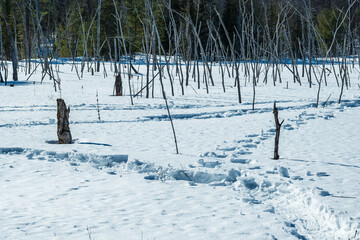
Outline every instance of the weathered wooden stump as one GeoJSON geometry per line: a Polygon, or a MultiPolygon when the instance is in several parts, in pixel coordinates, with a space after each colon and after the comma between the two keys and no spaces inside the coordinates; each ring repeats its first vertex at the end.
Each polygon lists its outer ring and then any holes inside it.
{"type": "Polygon", "coordinates": [[[123,96],[123,91],[122,80],[120,72],[116,77],[115,82],[115,95],[118,96],[123,96]]]}
{"type": "Polygon", "coordinates": [[[70,107],[67,108],[65,103],[63,99],[57,99],[57,120],[58,118],[57,132],[59,143],[60,144],[71,144],[72,142],[72,138],[69,126],[69,119],[70,107]]]}

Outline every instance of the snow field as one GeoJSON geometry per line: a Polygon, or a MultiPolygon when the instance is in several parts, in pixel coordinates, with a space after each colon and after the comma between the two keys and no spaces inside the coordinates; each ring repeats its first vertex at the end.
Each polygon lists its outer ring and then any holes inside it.
{"type": "MultiPolygon", "coordinates": [[[[285,74],[283,79],[289,79],[289,89],[285,89],[286,81],[276,87],[258,85],[256,110],[251,110],[252,84],[242,87],[244,104],[237,104],[236,89],[231,87],[233,80],[227,81],[227,93],[221,93],[221,77],[215,76],[218,81],[207,96],[204,88],[198,90],[195,83],[191,83],[196,91],[188,87],[185,96],[181,96],[178,85],[175,97],[168,97],[178,139],[180,154],[176,156],[172,133],[158,84],[155,89],[155,99],[135,98],[133,107],[128,97],[111,97],[114,80],[112,76],[104,79],[101,73],[92,76],[86,72],[84,79],[78,80],[68,65],[61,66],[62,96],[71,109],[70,116],[74,144],[61,146],[53,143],[56,139],[56,99],[60,93],[54,93],[50,81],[39,84],[40,71],[34,77],[35,84],[25,82],[12,88],[0,86],[0,194],[0,235],[7,239],[89,239],[88,227],[94,239],[235,239],[359,239],[356,233],[360,227],[360,208],[358,201],[360,190],[358,178],[360,171],[359,159],[360,129],[358,125],[360,101],[359,90],[355,88],[357,77],[353,72],[353,87],[345,91],[342,104],[336,104],[339,91],[333,79],[328,79],[329,85],[321,90],[321,104],[332,94],[326,105],[315,109],[316,85],[310,90],[305,84],[301,87],[291,82],[292,77],[285,74]],[[280,139],[280,161],[272,160],[274,129],[272,106],[275,99],[278,105],[280,118],[285,120],[280,139]],[[101,123],[97,120],[96,89],[99,93],[101,123]]],[[[142,85],[136,77],[132,84],[138,89],[142,85]]],[[[164,80],[167,94],[170,92],[168,80],[164,80]]]]}

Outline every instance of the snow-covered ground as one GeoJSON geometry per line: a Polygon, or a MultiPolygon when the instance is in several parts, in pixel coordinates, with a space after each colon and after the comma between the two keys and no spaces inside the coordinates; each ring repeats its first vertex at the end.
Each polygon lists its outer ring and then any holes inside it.
{"type": "MultiPolygon", "coordinates": [[[[37,71],[28,81],[21,81],[13,87],[0,85],[0,239],[238,239],[360,239],[360,125],[360,93],[358,73],[352,70],[350,89],[345,89],[342,104],[337,103],[340,90],[333,75],[328,76],[328,87],[323,84],[320,94],[320,108],[315,108],[317,84],[310,89],[304,77],[302,86],[294,83],[291,75],[284,69],[282,80],[277,86],[260,84],[256,89],[256,106],[252,111],[252,84],[241,79],[243,104],[237,104],[237,90],[233,85],[234,79],[226,78],[226,93],[222,92],[221,77],[216,65],[214,72],[215,87],[210,86],[208,95],[203,82],[200,90],[192,80],[182,96],[174,68],[175,86],[175,97],[171,97],[169,79],[164,79],[165,86],[178,140],[180,154],[176,154],[172,131],[158,79],[155,85],[155,98],[136,97],[131,106],[127,81],[124,82],[126,97],[112,97],[114,78],[107,65],[108,78],[104,78],[103,73],[85,73],[80,81],[70,65],[59,65],[62,90],[61,96],[71,108],[70,124],[74,145],[56,145],[56,100],[60,94],[54,91],[52,83],[48,78],[40,85],[41,72],[37,71]],[[278,103],[280,118],[285,120],[280,137],[280,160],[272,160],[274,144],[274,122],[272,110],[274,101],[278,103]],[[101,121],[98,120],[96,92],[98,96],[101,121]]],[[[135,76],[131,83],[136,93],[145,82],[145,78],[135,76]]],[[[20,72],[21,79],[25,80],[29,77],[20,72]]],[[[144,74],[144,66],[136,66],[144,74]]]]}

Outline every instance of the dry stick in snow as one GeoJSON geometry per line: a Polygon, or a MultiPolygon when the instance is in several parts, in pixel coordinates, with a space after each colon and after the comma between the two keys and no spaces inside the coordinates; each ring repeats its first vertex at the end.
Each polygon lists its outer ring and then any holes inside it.
{"type": "Polygon", "coordinates": [[[176,150],[176,154],[179,154],[179,152],[178,148],[176,135],[174,126],[171,115],[168,104],[166,95],[162,79],[162,76],[160,67],[159,65],[160,80],[162,91],[163,96],[166,106],[166,107],[171,124],[172,129],[174,137],[174,139],[176,150]]]}
{"type": "Polygon", "coordinates": [[[160,73],[164,68],[165,67],[164,64],[161,68],[161,70],[157,73],[155,74],[151,81],[149,81],[149,83],[145,86],[137,93],[133,96],[134,98],[137,97],[141,92],[142,94],[142,92],[147,86],[147,85],[151,84],[160,73]]]}
{"type": "MultiPolygon", "coordinates": [[[[341,89],[339,98],[338,103],[339,105],[341,102],[343,93],[345,81],[346,81],[346,76],[345,69],[343,68],[341,68],[345,70],[341,73],[340,72],[341,80],[341,89]]],[[[343,65],[343,63],[340,64],[343,65]]]]}
{"type": "Polygon", "coordinates": [[[334,75],[336,79],[337,84],[338,88],[340,86],[339,83],[337,74],[335,68],[334,64],[334,60],[331,60],[331,64],[333,69],[334,75]]]}
{"type": "Polygon", "coordinates": [[[326,106],[326,105],[330,98],[332,94],[330,94],[326,101],[325,101],[323,105],[326,106]]]}
{"type": "Polygon", "coordinates": [[[277,160],[281,157],[279,156],[278,152],[279,144],[280,131],[281,127],[284,122],[284,119],[280,124],[278,116],[278,108],[276,106],[276,102],[274,102],[274,107],[273,112],[276,125],[276,131],[275,142],[274,155],[274,159],[277,160]]]}
{"type": "Polygon", "coordinates": [[[318,84],[317,98],[316,103],[316,108],[318,108],[319,104],[320,93],[322,81],[323,75],[324,74],[323,70],[320,76],[320,79],[318,78],[316,72],[315,73],[315,68],[313,65],[313,69],[312,67],[314,74],[314,75],[318,84]]]}
{"type": "MultiPolygon", "coordinates": [[[[108,77],[107,76],[107,73],[105,63],[104,57],[102,60],[103,68],[104,78],[108,77]]],[[[110,65],[111,67],[111,64],[110,65]]]]}
{"type": "Polygon", "coordinates": [[[36,67],[35,67],[31,73],[26,80],[27,82],[29,80],[32,75],[33,75],[37,68],[40,64],[41,63],[37,63],[36,67]]]}
{"type": "MultiPolygon", "coordinates": [[[[356,199],[356,197],[348,196],[342,196],[334,195],[330,195],[331,197],[338,198],[352,199],[356,199]]],[[[356,237],[356,233],[358,232],[355,232],[355,236],[353,237],[356,237]]]]}
{"type": "Polygon", "coordinates": [[[98,121],[101,122],[100,110],[99,105],[98,90],[96,91],[97,103],[97,107],[98,117],[98,121]]]}

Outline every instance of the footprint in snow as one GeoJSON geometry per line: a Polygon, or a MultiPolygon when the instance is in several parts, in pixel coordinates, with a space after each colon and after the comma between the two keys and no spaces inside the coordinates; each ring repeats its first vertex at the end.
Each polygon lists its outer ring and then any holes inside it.
{"type": "Polygon", "coordinates": [[[207,152],[202,154],[201,153],[200,157],[207,157],[222,158],[226,158],[227,156],[228,155],[212,152],[207,152]]]}
{"type": "Polygon", "coordinates": [[[300,176],[294,176],[290,178],[293,180],[299,180],[300,181],[304,180],[304,178],[300,176]]]}
{"type": "Polygon", "coordinates": [[[232,158],[231,157],[230,162],[238,164],[247,164],[251,161],[248,159],[244,159],[236,158],[232,158]]]}
{"type": "Polygon", "coordinates": [[[232,147],[228,146],[230,147],[218,147],[217,150],[226,151],[233,151],[237,148],[234,146],[230,146],[232,147]]]}
{"type": "Polygon", "coordinates": [[[333,195],[331,194],[327,191],[319,187],[315,187],[313,191],[319,195],[323,197],[329,196],[333,195]]]}
{"type": "Polygon", "coordinates": [[[254,141],[251,139],[243,139],[245,140],[240,140],[234,141],[237,143],[250,143],[254,141]]]}
{"type": "Polygon", "coordinates": [[[274,215],[275,212],[275,208],[273,206],[269,206],[263,211],[266,212],[273,213],[274,215]]]}
{"type": "Polygon", "coordinates": [[[255,144],[245,144],[243,145],[242,146],[242,147],[247,148],[257,148],[257,145],[255,144]]]}
{"type": "Polygon", "coordinates": [[[296,228],[295,224],[294,224],[290,222],[285,222],[286,227],[290,228],[290,234],[294,236],[296,238],[302,240],[306,240],[308,239],[304,236],[299,234],[297,229],[296,228]]]}
{"type": "Polygon", "coordinates": [[[276,129],[274,128],[272,128],[268,130],[266,131],[270,133],[275,133],[276,131],[276,129]]]}
{"type": "Polygon", "coordinates": [[[254,178],[244,178],[242,179],[241,180],[241,184],[246,188],[250,190],[254,190],[254,189],[258,188],[259,185],[256,183],[254,178]]]}
{"type": "Polygon", "coordinates": [[[271,136],[269,134],[265,134],[258,139],[263,141],[266,140],[271,136]]]}
{"type": "Polygon", "coordinates": [[[328,173],[324,172],[317,172],[316,175],[318,177],[325,177],[330,176],[328,173]]]}
{"type": "Polygon", "coordinates": [[[305,125],[305,123],[302,119],[297,121],[296,122],[297,127],[298,126],[303,125],[305,125]]]}
{"type": "Polygon", "coordinates": [[[242,198],[243,202],[251,204],[261,204],[261,201],[257,200],[254,198],[243,198],[243,200],[242,198]]]}
{"type": "Polygon", "coordinates": [[[219,182],[215,182],[209,183],[209,186],[217,187],[218,186],[226,186],[227,184],[226,183],[222,181],[217,181],[219,182]]]}
{"type": "Polygon", "coordinates": [[[252,170],[257,170],[262,168],[259,166],[253,166],[255,167],[250,167],[247,169],[252,170]]]}
{"type": "Polygon", "coordinates": [[[258,134],[248,134],[250,135],[246,135],[245,137],[250,138],[258,137],[260,135],[258,134]]]}
{"type": "Polygon", "coordinates": [[[324,116],[323,117],[324,120],[328,120],[336,117],[332,114],[328,114],[324,116]]]}
{"type": "Polygon", "coordinates": [[[290,178],[289,173],[287,168],[283,167],[279,167],[278,170],[279,174],[281,177],[290,178]]]}
{"type": "Polygon", "coordinates": [[[217,166],[221,165],[221,163],[217,161],[213,162],[205,162],[204,159],[199,159],[198,162],[197,162],[199,166],[207,168],[215,168],[217,166]]]}
{"type": "Polygon", "coordinates": [[[158,176],[153,175],[149,175],[144,177],[145,180],[149,180],[153,181],[154,180],[158,180],[159,179],[158,176]]]}
{"type": "Polygon", "coordinates": [[[286,130],[289,130],[290,131],[295,129],[291,124],[287,124],[282,127],[286,130]]]}
{"type": "Polygon", "coordinates": [[[253,153],[249,151],[239,150],[241,151],[239,151],[232,155],[236,157],[236,155],[249,155],[253,153]]]}

